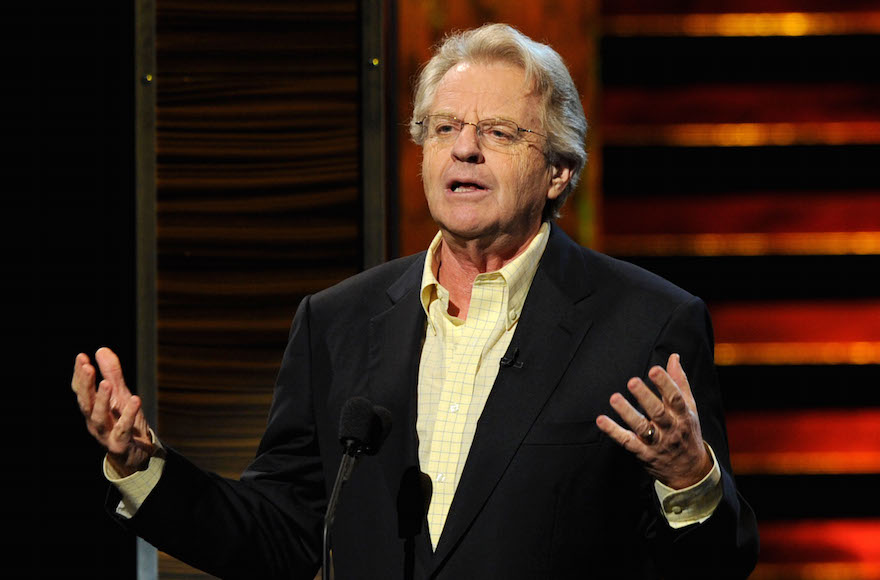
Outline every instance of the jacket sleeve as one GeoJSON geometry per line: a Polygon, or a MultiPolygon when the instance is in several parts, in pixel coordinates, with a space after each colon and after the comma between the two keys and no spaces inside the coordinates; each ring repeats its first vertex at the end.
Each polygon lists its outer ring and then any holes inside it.
{"type": "Polygon", "coordinates": [[[746,579],[757,562],[759,540],[756,519],[751,508],[737,491],[730,463],[728,442],[723,414],[721,394],[714,363],[714,342],[710,317],[704,304],[699,298],[693,298],[677,307],[658,337],[644,372],[656,364],[665,368],[669,355],[679,353],[695,399],[703,438],[714,450],[721,472],[722,499],[712,515],[704,522],[673,530],[666,522],[656,502],[658,513],[651,534],[655,545],[655,556],[659,567],[669,578],[719,578],[746,579]]]}
{"type": "MultiPolygon", "coordinates": [[[[321,535],[326,499],[310,387],[311,367],[309,313],[309,298],[305,298],[297,310],[275,391],[269,422],[256,458],[237,482],[202,470],[173,450],[169,448],[164,472],[156,486],[131,520],[116,517],[120,523],[161,550],[197,568],[223,578],[314,578],[321,560],[321,535]]],[[[119,495],[112,489],[106,506],[114,511],[119,495]]]]}

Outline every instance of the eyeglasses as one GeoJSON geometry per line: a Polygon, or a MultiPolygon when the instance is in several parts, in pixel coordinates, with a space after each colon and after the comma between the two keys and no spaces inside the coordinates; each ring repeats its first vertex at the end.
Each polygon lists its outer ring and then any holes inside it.
{"type": "Polygon", "coordinates": [[[451,142],[457,139],[465,125],[475,126],[478,139],[482,145],[495,149],[506,149],[518,143],[523,138],[523,132],[547,137],[532,130],[522,128],[512,121],[501,119],[491,119],[481,120],[474,123],[464,121],[452,115],[427,115],[422,120],[415,123],[425,130],[427,138],[443,143],[451,142]]]}

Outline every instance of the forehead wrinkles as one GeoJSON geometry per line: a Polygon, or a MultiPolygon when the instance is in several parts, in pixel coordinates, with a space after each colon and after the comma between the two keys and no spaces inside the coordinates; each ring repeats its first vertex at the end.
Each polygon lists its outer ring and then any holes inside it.
{"type": "Polygon", "coordinates": [[[463,114],[476,113],[483,115],[489,113],[493,117],[515,114],[519,108],[525,109],[527,107],[518,107],[519,102],[524,99],[488,87],[482,90],[477,89],[438,91],[431,113],[449,113],[461,118],[463,114]]]}
{"type": "Polygon", "coordinates": [[[430,112],[451,114],[461,118],[472,113],[479,117],[475,119],[466,119],[473,121],[488,118],[506,118],[521,123],[530,120],[540,120],[540,115],[535,112],[541,103],[534,90],[527,84],[522,69],[508,65],[478,65],[467,67],[455,67],[448,72],[437,86],[430,112]]]}

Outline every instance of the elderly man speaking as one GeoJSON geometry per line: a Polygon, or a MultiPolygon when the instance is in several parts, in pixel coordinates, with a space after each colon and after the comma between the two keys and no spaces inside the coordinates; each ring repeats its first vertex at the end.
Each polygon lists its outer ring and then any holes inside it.
{"type": "Polygon", "coordinates": [[[322,563],[322,527],[341,457],[338,428],[345,403],[357,395],[389,410],[395,424],[376,457],[362,462],[347,483],[332,532],[335,577],[350,579],[746,578],[755,564],[758,542],[754,513],[737,492],[730,467],[707,309],[699,299],[648,272],[576,245],[553,222],[585,163],[586,121],[576,88],[559,54],[508,26],[495,24],[447,37],[424,68],[416,85],[411,136],[423,149],[422,174],[426,199],[439,231],[427,251],[376,267],[301,301],[278,378],[268,424],[256,458],[237,482],[203,472],[162,442],[144,421],[139,399],[128,392],[117,357],[106,348],[94,355],[104,379],[96,386],[97,371],[84,353],[77,356],[72,384],[90,432],[108,450],[104,473],[112,483],[108,507],[121,523],[162,550],[222,578],[312,578],[322,563]]]}

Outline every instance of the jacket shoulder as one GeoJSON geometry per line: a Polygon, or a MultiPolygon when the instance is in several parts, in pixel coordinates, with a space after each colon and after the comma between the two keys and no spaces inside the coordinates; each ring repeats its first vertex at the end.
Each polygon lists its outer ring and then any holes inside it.
{"type": "Polygon", "coordinates": [[[596,275],[597,279],[606,281],[605,286],[612,288],[625,289],[645,297],[651,297],[661,300],[667,300],[674,303],[689,302],[696,298],[693,294],[658,275],[632,263],[597,252],[586,248],[582,248],[587,265],[588,271],[596,275]]]}
{"type": "Polygon", "coordinates": [[[350,305],[356,306],[367,305],[386,304],[388,291],[398,287],[403,291],[419,286],[425,258],[427,251],[395,259],[361,272],[311,296],[311,308],[327,308],[338,309],[350,305]]]}

